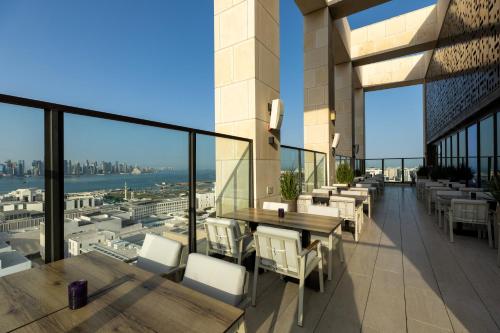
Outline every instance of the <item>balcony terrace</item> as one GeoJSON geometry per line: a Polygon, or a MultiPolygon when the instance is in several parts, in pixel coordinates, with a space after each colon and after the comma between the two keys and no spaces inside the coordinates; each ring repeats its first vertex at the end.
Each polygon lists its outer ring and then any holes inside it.
{"type": "Polygon", "coordinates": [[[345,265],[334,256],[334,277],[332,281],[326,281],[324,294],[312,289],[306,289],[304,308],[304,327],[296,326],[297,285],[280,279],[276,274],[266,273],[260,278],[257,305],[246,309],[246,320],[249,332],[473,332],[496,332],[500,330],[500,267],[496,265],[496,252],[489,248],[487,242],[464,236],[457,236],[455,243],[449,243],[448,237],[437,225],[437,216],[428,216],[424,203],[417,201],[415,189],[411,186],[386,186],[385,193],[377,203],[373,216],[363,232],[358,243],[354,242],[351,233],[344,232],[345,265]]]}

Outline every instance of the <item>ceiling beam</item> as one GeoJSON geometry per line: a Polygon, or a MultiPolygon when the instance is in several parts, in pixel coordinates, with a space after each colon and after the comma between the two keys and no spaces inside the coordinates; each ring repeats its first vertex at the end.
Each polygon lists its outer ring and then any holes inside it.
{"type": "Polygon", "coordinates": [[[337,19],[348,16],[367,9],[390,1],[391,0],[326,0],[331,13],[333,19],[337,19]]]}

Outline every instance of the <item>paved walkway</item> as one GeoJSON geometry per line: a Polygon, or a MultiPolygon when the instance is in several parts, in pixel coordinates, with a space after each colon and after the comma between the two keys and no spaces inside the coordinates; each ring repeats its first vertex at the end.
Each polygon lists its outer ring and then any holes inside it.
{"type": "Polygon", "coordinates": [[[246,315],[247,328],[251,332],[486,332],[500,332],[500,268],[496,266],[496,251],[489,248],[486,240],[469,237],[457,237],[453,245],[435,222],[437,217],[427,215],[425,208],[416,198],[414,188],[393,186],[386,186],[385,193],[376,203],[372,220],[366,223],[358,244],[354,243],[351,234],[344,232],[345,264],[341,264],[335,255],[334,280],[326,283],[324,294],[306,287],[304,307],[304,328],[296,326],[296,313],[298,285],[280,280],[277,274],[267,272],[259,278],[257,306],[248,308],[246,315]]]}

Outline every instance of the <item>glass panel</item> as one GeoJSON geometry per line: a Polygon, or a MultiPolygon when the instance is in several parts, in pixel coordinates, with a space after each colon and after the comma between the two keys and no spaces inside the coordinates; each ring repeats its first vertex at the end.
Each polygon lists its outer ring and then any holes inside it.
{"type": "Polygon", "coordinates": [[[407,182],[412,182],[413,180],[417,178],[416,175],[417,171],[420,166],[423,166],[423,159],[421,158],[417,158],[415,159],[404,159],[404,181],[407,182]]]}
{"type": "Polygon", "coordinates": [[[457,134],[455,134],[451,136],[451,155],[450,153],[451,161],[451,166],[457,166],[457,158],[456,160],[458,148],[457,145],[457,134]]]}
{"type": "Polygon", "coordinates": [[[487,187],[488,182],[493,173],[493,166],[494,146],[493,142],[494,138],[493,132],[494,128],[493,119],[492,115],[480,122],[480,154],[481,158],[480,163],[480,168],[481,186],[487,187]]]}
{"type": "MultiPolygon", "coordinates": [[[[497,162],[497,168],[499,168],[500,169],[500,113],[499,111],[496,115],[496,124],[497,142],[497,150],[496,154],[497,162]]],[[[499,171],[499,170],[497,170],[497,174],[499,171]]]]}
{"type": "Polygon", "coordinates": [[[442,154],[441,143],[440,141],[437,145],[438,162],[438,165],[441,166],[442,164],[442,154]]]}
{"type": "Polygon", "coordinates": [[[45,219],[44,154],[44,114],[43,110],[29,108],[0,103],[0,167],[0,277],[42,265],[44,261],[44,223],[45,219]]]}
{"type": "Polygon", "coordinates": [[[372,176],[380,174],[383,174],[382,165],[382,160],[380,159],[372,160],[367,159],[365,162],[366,173],[371,174],[372,176]]]}
{"type": "Polygon", "coordinates": [[[466,160],[466,130],[461,130],[463,131],[459,132],[458,138],[459,148],[458,152],[459,160],[460,165],[465,165],[466,160]]]}
{"type": "Polygon", "coordinates": [[[65,118],[65,149],[64,153],[65,165],[65,216],[64,229],[65,251],[67,256],[75,256],[92,250],[119,260],[133,261],[138,255],[147,234],[151,233],[180,242],[185,248],[188,244],[188,133],[68,114],[65,118]]]}
{"type": "MultiPolygon", "coordinates": [[[[206,232],[204,224],[207,217],[214,217],[233,212],[237,210],[249,207],[250,199],[250,147],[249,142],[204,135],[197,135],[196,164],[196,176],[197,180],[196,193],[197,217],[197,252],[206,253],[206,232]]],[[[242,231],[246,225],[242,224],[242,231]]]]}
{"type": "Polygon", "coordinates": [[[384,159],[384,178],[386,182],[401,182],[402,180],[402,172],[401,159],[384,159]]]}
{"type": "Polygon", "coordinates": [[[471,169],[473,177],[470,181],[470,186],[474,186],[478,185],[478,179],[477,156],[477,125],[472,125],[467,129],[468,133],[468,167],[471,169]]]}
{"type": "Polygon", "coordinates": [[[445,139],[446,149],[446,164],[447,166],[451,166],[451,137],[449,137],[445,139]]]}
{"type": "Polygon", "coordinates": [[[316,153],[316,172],[317,182],[316,187],[319,188],[322,186],[326,185],[326,174],[325,176],[326,168],[326,155],[321,153],[316,153]]]}
{"type": "Polygon", "coordinates": [[[315,172],[314,153],[312,152],[306,151],[302,151],[304,164],[303,173],[303,181],[302,188],[303,192],[308,193],[312,192],[314,188],[315,184],[315,172]]]}

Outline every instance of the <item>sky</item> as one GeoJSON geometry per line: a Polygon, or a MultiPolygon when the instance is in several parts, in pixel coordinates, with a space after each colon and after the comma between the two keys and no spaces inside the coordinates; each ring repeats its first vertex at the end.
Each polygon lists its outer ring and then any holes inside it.
{"type": "MultiPolygon", "coordinates": [[[[57,0],[5,0],[0,2],[0,93],[14,95],[209,130],[214,130],[213,25],[213,4],[211,0],[189,1],[170,1],[152,0],[140,3],[133,0],[81,0],[77,1],[57,0]]],[[[68,158],[81,159],[101,159],[101,155],[110,156],[107,160],[131,159],[130,163],[149,161],[148,165],[164,164],[165,159],[184,160],[185,144],[164,144],[176,135],[165,135],[165,139],[154,140],[158,134],[135,128],[81,118],[67,124],[66,141],[68,158]],[[101,149],[106,143],[119,142],[110,149],[101,149]]],[[[366,104],[368,156],[422,155],[421,140],[412,138],[421,135],[421,88],[414,87],[366,94],[366,104]]],[[[303,146],[303,19],[293,0],[281,0],[281,97],[287,106],[282,131],[282,143],[295,146],[303,146]]],[[[0,115],[9,118],[10,122],[0,122],[0,160],[7,158],[32,160],[42,158],[43,141],[42,114],[36,111],[24,112],[10,106],[0,106],[0,115]]],[[[432,4],[429,0],[395,0],[349,17],[350,27],[355,28],[432,4]]],[[[207,151],[206,160],[214,155],[207,151]]]]}

